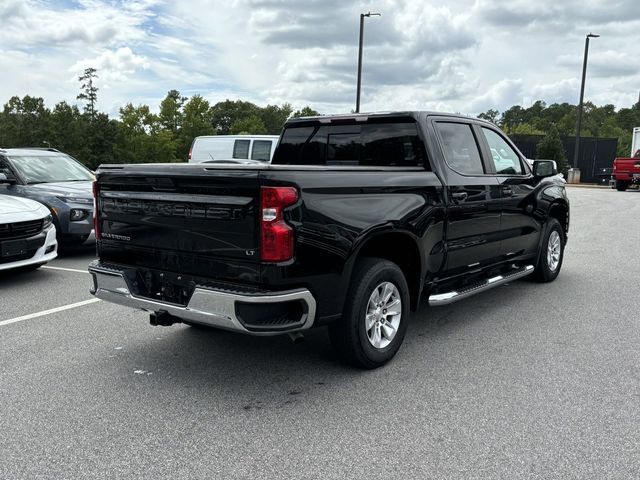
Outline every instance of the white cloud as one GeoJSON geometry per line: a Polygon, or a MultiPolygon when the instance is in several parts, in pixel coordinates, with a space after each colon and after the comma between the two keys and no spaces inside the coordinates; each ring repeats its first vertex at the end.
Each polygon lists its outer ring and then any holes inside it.
{"type": "Polygon", "coordinates": [[[508,0],[375,0],[225,0],[135,0],[81,0],[73,3],[38,0],[0,0],[0,67],[8,74],[0,84],[0,102],[13,95],[40,94],[50,105],[60,100],[74,101],[80,87],[74,78],[86,65],[98,68],[99,107],[113,114],[125,103],[159,102],[169,89],[178,89],[185,95],[201,94],[213,102],[227,97],[246,99],[262,104],[290,102],[297,108],[308,104],[322,112],[342,112],[354,109],[359,14],[366,11],[380,12],[383,16],[366,18],[362,103],[363,110],[430,109],[475,113],[492,108],[500,110],[541,99],[547,102],[577,102],[585,33],[593,31],[603,36],[592,42],[586,95],[591,101],[627,106],[636,101],[640,75],[634,41],[640,28],[640,14],[636,0],[508,0]]]}
{"type": "Polygon", "coordinates": [[[128,75],[133,74],[136,70],[149,68],[149,62],[147,58],[143,56],[135,55],[129,47],[122,47],[114,51],[106,50],[96,57],[89,59],[84,59],[77,62],[68,69],[75,74],[79,74],[89,67],[93,67],[99,72],[99,76],[104,82],[108,84],[112,82],[121,82],[126,80],[128,75]]]}
{"type": "Polygon", "coordinates": [[[542,99],[548,104],[557,103],[577,103],[580,84],[579,80],[575,78],[566,78],[550,84],[541,84],[533,86],[531,90],[528,92],[530,96],[527,103],[542,99]]]}
{"type": "MultiPolygon", "coordinates": [[[[637,54],[634,52],[629,52],[609,50],[602,51],[595,49],[588,58],[588,71],[590,76],[605,77],[621,77],[640,74],[640,64],[637,59],[637,54]]],[[[573,55],[560,55],[557,61],[558,65],[569,68],[575,71],[582,68],[582,59],[573,55]]]]}
{"type": "Polygon", "coordinates": [[[524,83],[522,79],[504,79],[489,87],[486,91],[475,98],[470,105],[470,112],[479,112],[494,108],[499,105],[509,105],[522,104],[524,83]]]}
{"type": "Polygon", "coordinates": [[[0,14],[2,25],[0,32],[0,43],[14,43],[22,48],[29,47],[48,47],[58,48],[70,45],[81,45],[104,46],[117,45],[126,42],[144,40],[145,32],[142,27],[152,16],[149,9],[153,2],[124,2],[118,5],[111,2],[96,0],[85,0],[79,3],[81,8],[57,8],[31,0],[24,0],[20,2],[12,1],[0,14]]]}

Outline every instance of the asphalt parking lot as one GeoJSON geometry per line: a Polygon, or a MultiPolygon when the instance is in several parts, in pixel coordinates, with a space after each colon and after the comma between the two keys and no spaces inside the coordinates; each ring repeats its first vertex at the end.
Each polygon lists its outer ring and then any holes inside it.
{"type": "Polygon", "coordinates": [[[413,316],[403,348],[393,362],[380,370],[363,372],[342,365],[335,357],[323,330],[313,331],[302,344],[293,344],[287,337],[257,338],[184,326],[151,327],[145,314],[102,302],[78,304],[91,299],[86,265],[93,257],[93,246],[85,245],[36,272],[0,276],[0,479],[29,478],[369,478],[545,478],[640,479],[640,315],[638,310],[640,271],[640,192],[571,187],[572,227],[563,270],[555,283],[543,285],[521,280],[448,307],[422,308],[413,316]]]}

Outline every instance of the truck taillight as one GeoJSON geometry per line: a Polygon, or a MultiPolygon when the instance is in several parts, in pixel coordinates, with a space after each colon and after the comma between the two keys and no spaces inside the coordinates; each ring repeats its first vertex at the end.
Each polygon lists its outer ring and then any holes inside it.
{"type": "Polygon", "coordinates": [[[296,203],[298,199],[298,191],[293,187],[261,187],[261,257],[262,261],[271,262],[281,262],[289,260],[293,257],[294,239],[294,230],[284,221],[283,214],[283,209],[296,203]]]}
{"type": "Polygon", "coordinates": [[[192,148],[190,148],[188,154],[188,160],[191,160],[192,156],[192,148]]]}
{"type": "Polygon", "coordinates": [[[99,195],[99,186],[97,181],[93,181],[93,214],[94,232],[96,240],[100,240],[100,230],[99,209],[99,201],[98,203],[99,195]]]}

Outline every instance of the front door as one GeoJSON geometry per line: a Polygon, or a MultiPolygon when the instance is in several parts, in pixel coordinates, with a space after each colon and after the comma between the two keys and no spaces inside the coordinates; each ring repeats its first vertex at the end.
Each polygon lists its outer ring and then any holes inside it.
{"type": "Polygon", "coordinates": [[[477,129],[482,140],[485,153],[489,156],[495,170],[496,178],[500,187],[501,233],[500,255],[502,260],[536,254],[541,232],[541,223],[536,218],[535,180],[526,162],[512,145],[499,131],[483,125],[477,129]]]}

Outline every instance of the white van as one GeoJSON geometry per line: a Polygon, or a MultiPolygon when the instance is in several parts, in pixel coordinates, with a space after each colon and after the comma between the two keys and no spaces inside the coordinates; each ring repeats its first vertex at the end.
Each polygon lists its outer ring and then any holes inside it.
{"type": "Polygon", "coordinates": [[[195,163],[210,162],[240,163],[267,162],[271,162],[279,136],[275,135],[218,135],[214,136],[200,136],[195,138],[189,152],[189,162],[195,163]]]}

